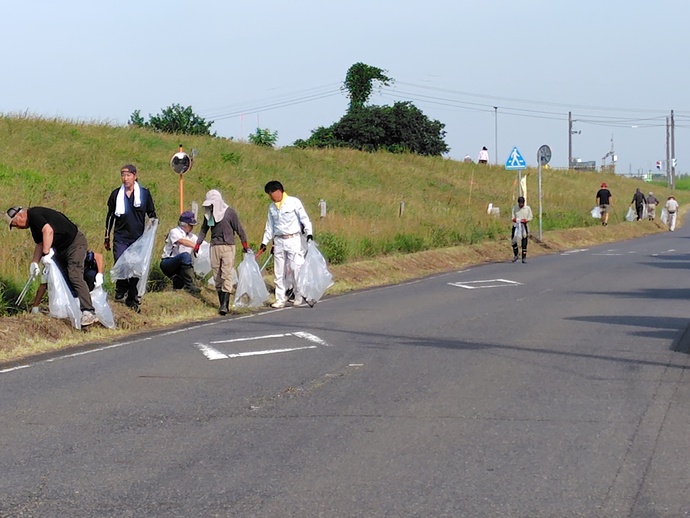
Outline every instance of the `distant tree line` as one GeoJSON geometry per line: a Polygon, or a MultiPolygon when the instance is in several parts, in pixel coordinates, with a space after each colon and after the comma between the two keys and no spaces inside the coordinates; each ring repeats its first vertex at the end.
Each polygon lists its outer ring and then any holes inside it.
{"type": "MultiPolygon", "coordinates": [[[[315,128],[309,138],[295,141],[294,146],[304,148],[346,147],[371,152],[382,150],[395,153],[412,153],[431,156],[439,156],[448,152],[449,148],[445,142],[445,125],[438,121],[430,119],[410,102],[397,102],[390,106],[366,105],[376,84],[380,87],[389,85],[394,81],[379,68],[357,62],[348,69],[342,89],[347,92],[350,101],[347,112],[340,120],[330,126],[315,128]]],[[[156,131],[175,134],[216,136],[210,129],[214,121],[207,121],[193,112],[192,107],[173,104],[157,115],[150,115],[146,121],[139,110],[135,110],[128,121],[130,125],[152,129],[156,131]]],[[[266,129],[257,128],[256,133],[248,135],[250,143],[273,148],[277,141],[277,133],[266,129]]]]}

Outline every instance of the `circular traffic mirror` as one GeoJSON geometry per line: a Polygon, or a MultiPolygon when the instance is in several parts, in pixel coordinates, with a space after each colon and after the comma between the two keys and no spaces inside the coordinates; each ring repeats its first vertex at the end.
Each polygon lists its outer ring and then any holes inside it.
{"type": "Polygon", "coordinates": [[[170,164],[173,171],[179,174],[183,174],[189,170],[192,165],[192,161],[190,157],[184,152],[181,151],[174,154],[171,160],[170,164]]]}

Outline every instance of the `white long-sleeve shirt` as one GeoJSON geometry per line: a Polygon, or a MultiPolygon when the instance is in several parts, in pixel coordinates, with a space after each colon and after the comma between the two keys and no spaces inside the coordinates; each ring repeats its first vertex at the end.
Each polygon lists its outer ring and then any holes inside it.
{"type": "Polygon", "coordinates": [[[312,234],[312,224],[302,203],[298,198],[284,194],[283,199],[280,204],[280,208],[274,203],[270,204],[264,233],[261,244],[266,245],[276,236],[284,236],[296,234],[301,234],[303,227],[306,235],[312,234]]]}
{"type": "Polygon", "coordinates": [[[512,218],[515,220],[520,221],[524,219],[528,222],[533,219],[533,214],[531,209],[528,205],[524,205],[521,209],[519,206],[514,206],[512,210],[512,218]]]}
{"type": "Polygon", "coordinates": [[[666,210],[670,213],[675,213],[678,209],[679,204],[678,204],[676,200],[672,198],[671,198],[666,201],[665,206],[666,210]]]}

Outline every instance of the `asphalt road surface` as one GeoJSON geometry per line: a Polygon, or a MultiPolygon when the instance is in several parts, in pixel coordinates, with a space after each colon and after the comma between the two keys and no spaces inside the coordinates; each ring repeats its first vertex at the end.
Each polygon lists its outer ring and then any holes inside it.
{"type": "Polygon", "coordinates": [[[1,438],[0,517],[44,517],[690,517],[690,386],[688,353],[690,226],[642,239],[509,263],[485,265],[400,285],[327,298],[315,306],[266,311],[249,317],[220,319],[201,325],[138,338],[0,371],[1,438]]]}

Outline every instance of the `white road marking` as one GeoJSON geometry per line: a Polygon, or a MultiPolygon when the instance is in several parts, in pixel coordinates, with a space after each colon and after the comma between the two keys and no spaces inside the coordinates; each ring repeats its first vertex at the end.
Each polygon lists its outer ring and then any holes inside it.
{"type": "Polygon", "coordinates": [[[520,282],[503,279],[491,279],[489,280],[466,281],[464,282],[453,282],[447,283],[450,285],[467,289],[476,289],[487,288],[502,287],[522,285],[520,282]]]}
{"type": "Polygon", "coordinates": [[[200,343],[195,343],[194,346],[210,360],[227,359],[237,358],[250,356],[271,354],[289,352],[307,349],[314,349],[319,347],[315,345],[290,348],[266,350],[245,352],[225,354],[207,345],[200,343]]]}
{"type": "Polygon", "coordinates": [[[318,344],[298,347],[274,349],[233,353],[225,353],[210,345],[198,342],[193,345],[196,348],[209,360],[228,359],[259,355],[263,355],[281,353],[309,349],[314,349],[319,346],[329,346],[328,343],[317,336],[307,332],[297,331],[298,332],[266,335],[251,337],[246,337],[214,341],[209,342],[212,344],[220,344],[244,342],[266,339],[270,339],[283,338],[292,336],[306,340],[318,344]]]}
{"type": "Polygon", "coordinates": [[[566,251],[561,253],[560,255],[564,255],[564,256],[587,251],[590,249],[576,249],[574,250],[566,251]]]}

